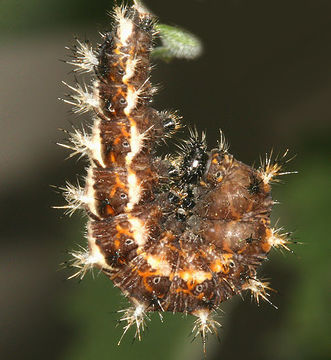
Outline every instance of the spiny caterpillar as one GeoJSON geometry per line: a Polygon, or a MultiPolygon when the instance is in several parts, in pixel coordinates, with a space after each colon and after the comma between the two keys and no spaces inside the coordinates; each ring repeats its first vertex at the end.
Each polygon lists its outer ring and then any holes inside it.
{"type": "Polygon", "coordinates": [[[230,154],[222,133],[217,148],[208,152],[205,136],[191,130],[189,139],[182,143],[179,153],[162,157],[155,155],[161,139],[169,138],[180,126],[180,118],[171,112],[154,110],[150,104],[155,91],[150,81],[151,64],[150,59],[154,39],[158,31],[156,19],[137,1],[130,7],[115,7],[113,30],[102,35],[102,44],[95,50],[87,43],[78,41],[71,64],[75,66],[77,73],[94,73],[94,79],[91,86],[68,86],[73,92],[65,101],[73,106],[76,113],[92,112],[93,120],[90,132],[74,130],[67,144],[59,144],[72,150],[72,155],[87,156],[89,163],[84,187],[67,184],[63,194],[68,203],[64,207],[70,216],[76,209],[83,209],[88,216],[86,249],[72,252],[73,260],[71,264],[78,271],[70,277],[83,278],[88,270],[95,267],[101,269],[132,303],[131,307],[123,312],[124,335],[132,325],[136,326],[135,336],[140,340],[148,312],[169,312],[195,315],[194,336],[201,334],[204,347],[208,333],[216,333],[219,324],[214,318],[220,303],[248,289],[259,304],[260,298],[269,302],[269,283],[257,279],[257,269],[266,258],[272,246],[287,249],[291,238],[270,226],[270,214],[274,202],[271,196],[271,183],[281,176],[287,153],[273,160],[268,155],[257,170],[242,163],[230,154]]]}

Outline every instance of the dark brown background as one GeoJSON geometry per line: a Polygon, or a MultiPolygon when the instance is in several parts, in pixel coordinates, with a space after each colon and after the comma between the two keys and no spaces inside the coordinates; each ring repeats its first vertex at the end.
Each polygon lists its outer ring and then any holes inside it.
{"type": "MultiPolygon", "coordinates": [[[[284,178],[284,185],[275,186],[275,196],[283,204],[275,209],[274,220],[292,231],[304,245],[295,247],[295,255],[274,253],[261,272],[279,292],[271,295],[273,303],[279,306],[278,312],[264,303],[260,307],[238,298],[225,303],[219,320],[224,326],[220,331],[221,343],[210,337],[207,359],[298,359],[325,360],[330,358],[327,282],[330,274],[328,263],[330,206],[331,30],[331,3],[327,0],[277,0],[189,0],[148,0],[148,4],[164,23],[180,25],[202,38],[205,50],[203,56],[194,62],[174,61],[170,64],[158,63],[152,79],[163,87],[154,102],[157,109],[178,109],[186,124],[195,124],[199,130],[206,130],[210,147],[215,146],[218,130],[222,128],[236,157],[251,164],[272,147],[277,152],[289,148],[298,155],[288,167],[300,173],[284,178]]],[[[133,333],[127,335],[120,348],[116,345],[122,330],[114,327],[119,316],[116,311],[126,306],[126,302],[104,277],[95,273],[95,281],[90,275],[81,283],[64,281],[69,272],[58,271],[60,262],[67,258],[65,251],[83,243],[84,221],[78,215],[69,219],[49,206],[61,203],[63,199],[48,185],[63,185],[67,179],[75,182],[76,174],[82,174],[83,164],[73,160],[63,161],[67,153],[54,144],[64,137],[58,128],[70,128],[70,122],[78,125],[83,119],[68,114],[69,108],[56,99],[67,91],[60,81],[73,82],[73,77],[68,66],[57,60],[65,55],[64,46],[72,43],[73,34],[97,41],[97,31],[109,28],[109,19],[104,13],[112,7],[109,0],[25,0],[1,0],[0,5],[0,122],[0,182],[1,217],[0,288],[0,351],[2,359],[145,359],[198,359],[202,357],[200,339],[191,344],[189,336],[193,318],[167,314],[163,325],[154,315],[142,343],[131,344],[133,333]]]]}

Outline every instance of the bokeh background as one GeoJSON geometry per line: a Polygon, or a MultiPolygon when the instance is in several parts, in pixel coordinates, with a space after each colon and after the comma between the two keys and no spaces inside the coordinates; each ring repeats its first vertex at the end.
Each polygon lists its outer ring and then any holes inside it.
{"type": "MultiPolygon", "coordinates": [[[[330,277],[330,197],[331,157],[330,147],[331,111],[331,1],[305,0],[146,0],[146,4],[164,23],[181,25],[200,37],[204,45],[204,55],[195,61],[174,61],[168,64],[158,62],[153,74],[154,83],[163,85],[154,105],[158,109],[178,109],[186,124],[195,124],[199,130],[207,130],[209,146],[216,145],[218,128],[222,128],[236,157],[250,164],[258,162],[259,156],[274,148],[276,153],[288,149],[297,156],[288,166],[288,170],[298,170],[299,174],[283,177],[283,184],[274,186],[274,197],[282,203],[275,208],[273,221],[294,233],[294,238],[304,244],[293,246],[294,254],[275,251],[261,270],[261,277],[272,279],[272,287],[278,291],[270,296],[279,311],[266,304],[257,305],[251,302],[250,297],[233,299],[223,305],[219,320],[222,324],[219,343],[214,336],[209,338],[207,359],[327,360],[331,358],[330,333],[330,294],[327,290],[330,277]]],[[[60,81],[73,82],[73,75],[69,66],[58,60],[65,58],[65,46],[72,44],[74,35],[98,42],[97,32],[110,28],[110,21],[105,12],[113,7],[110,0],[0,0],[0,185],[1,216],[0,241],[0,359],[92,360],[97,359],[199,359],[203,357],[200,339],[192,343],[190,335],[193,318],[166,314],[163,325],[154,314],[142,342],[132,342],[133,332],[126,336],[119,348],[117,342],[122,333],[121,326],[116,328],[119,310],[127,306],[126,301],[102,274],[89,275],[81,282],[64,280],[71,272],[59,271],[61,262],[67,260],[66,250],[84,243],[84,219],[76,215],[69,219],[50,206],[63,204],[63,199],[50,185],[61,185],[83,173],[84,163],[73,160],[64,160],[68,153],[54,144],[65,137],[57,128],[70,129],[72,123],[77,126],[89,116],[78,117],[70,114],[69,107],[57,100],[67,91],[60,81]]]]}

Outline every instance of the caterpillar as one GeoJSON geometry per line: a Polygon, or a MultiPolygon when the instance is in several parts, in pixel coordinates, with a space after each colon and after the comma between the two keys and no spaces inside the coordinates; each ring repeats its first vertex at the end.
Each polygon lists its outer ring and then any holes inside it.
{"type": "Polygon", "coordinates": [[[92,73],[91,85],[68,85],[72,92],[64,101],[72,105],[75,113],[92,113],[91,131],[74,130],[67,143],[61,145],[71,150],[71,154],[87,158],[88,166],[84,185],[76,187],[68,183],[63,192],[67,203],[63,207],[69,215],[81,208],[87,215],[87,247],[70,253],[73,258],[71,266],[77,269],[71,277],[83,278],[89,269],[99,268],[128,299],[132,306],[122,311],[123,336],[131,326],[136,325],[135,337],[140,340],[148,312],[169,312],[190,314],[196,318],[193,330],[194,336],[201,334],[205,352],[207,334],[216,332],[220,325],[215,317],[221,303],[248,290],[258,303],[262,299],[269,302],[269,283],[257,278],[257,270],[273,247],[289,250],[291,235],[271,226],[270,217],[274,201],[271,195],[271,186],[281,175],[289,174],[282,169],[288,161],[288,150],[281,156],[267,156],[256,169],[237,160],[230,153],[221,131],[217,148],[208,151],[205,134],[191,128],[189,139],[182,142],[178,153],[158,157],[157,150],[160,143],[173,135],[181,126],[181,119],[173,112],[156,110],[150,105],[155,91],[150,81],[151,67],[151,52],[154,47],[154,39],[158,34],[157,19],[136,0],[132,6],[116,6],[113,12],[113,30],[102,34],[102,44],[94,50],[89,43],[78,41],[74,49],[74,56],[68,63],[74,66],[76,73],[92,73]]]}

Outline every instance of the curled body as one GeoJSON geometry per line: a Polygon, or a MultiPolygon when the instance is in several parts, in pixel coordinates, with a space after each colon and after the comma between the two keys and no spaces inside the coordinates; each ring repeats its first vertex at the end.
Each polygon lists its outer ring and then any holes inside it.
{"type": "Polygon", "coordinates": [[[136,335],[139,339],[144,325],[144,318],[148,312],[177,312],[191,314],[197,317],[195,329],[203,335],[204,342],[207,333],[216,331],[217,321],[212,318],[220,304],[235,295],[249,289],[258,302],[261,297],[268,301],[268,284],[257,279],[257,270],[273,246],[287,247],[289,240],[270,226],[270,216],[273,204],[271,196],[271,183],[281,172],[281,161],[269,159],[257,169],[241,163],[230,154],[222,136],[216,149],[208,150],[204,133],[200,135],[193,131],[177,155],[161,157],[155,155],[160,140],[171,136],[179,126],[179,118],[173,113],[155,110],[150,104],[155,91],[150,81],[151,66],[150,55],[153,48],[153,38],[157,35],[155,18],[137,2],[131,7],[115,7],[113,30],[103,35],[102,44],[95,50],[79,42],[75,60],[71,62],[78,70],[92,73],[94,78],[90,91],[79,85],[67,101],[78,112],[90,111],[94,116],[90,134],[75,131],[70,140],[70,145],[62,145],[87,156],[89,163],[84,188],[75,189],[69,185],[65,193],[68,211],[82,208],[88,216],[86,252],[73,252],[74,259],[73,266],[78,269],[75,275],[82,277],[89,268],[96,267],[102,270],[132,303],[132,307],[123,313],[124,334],[132,324],[137,325],[136,335]]]}

